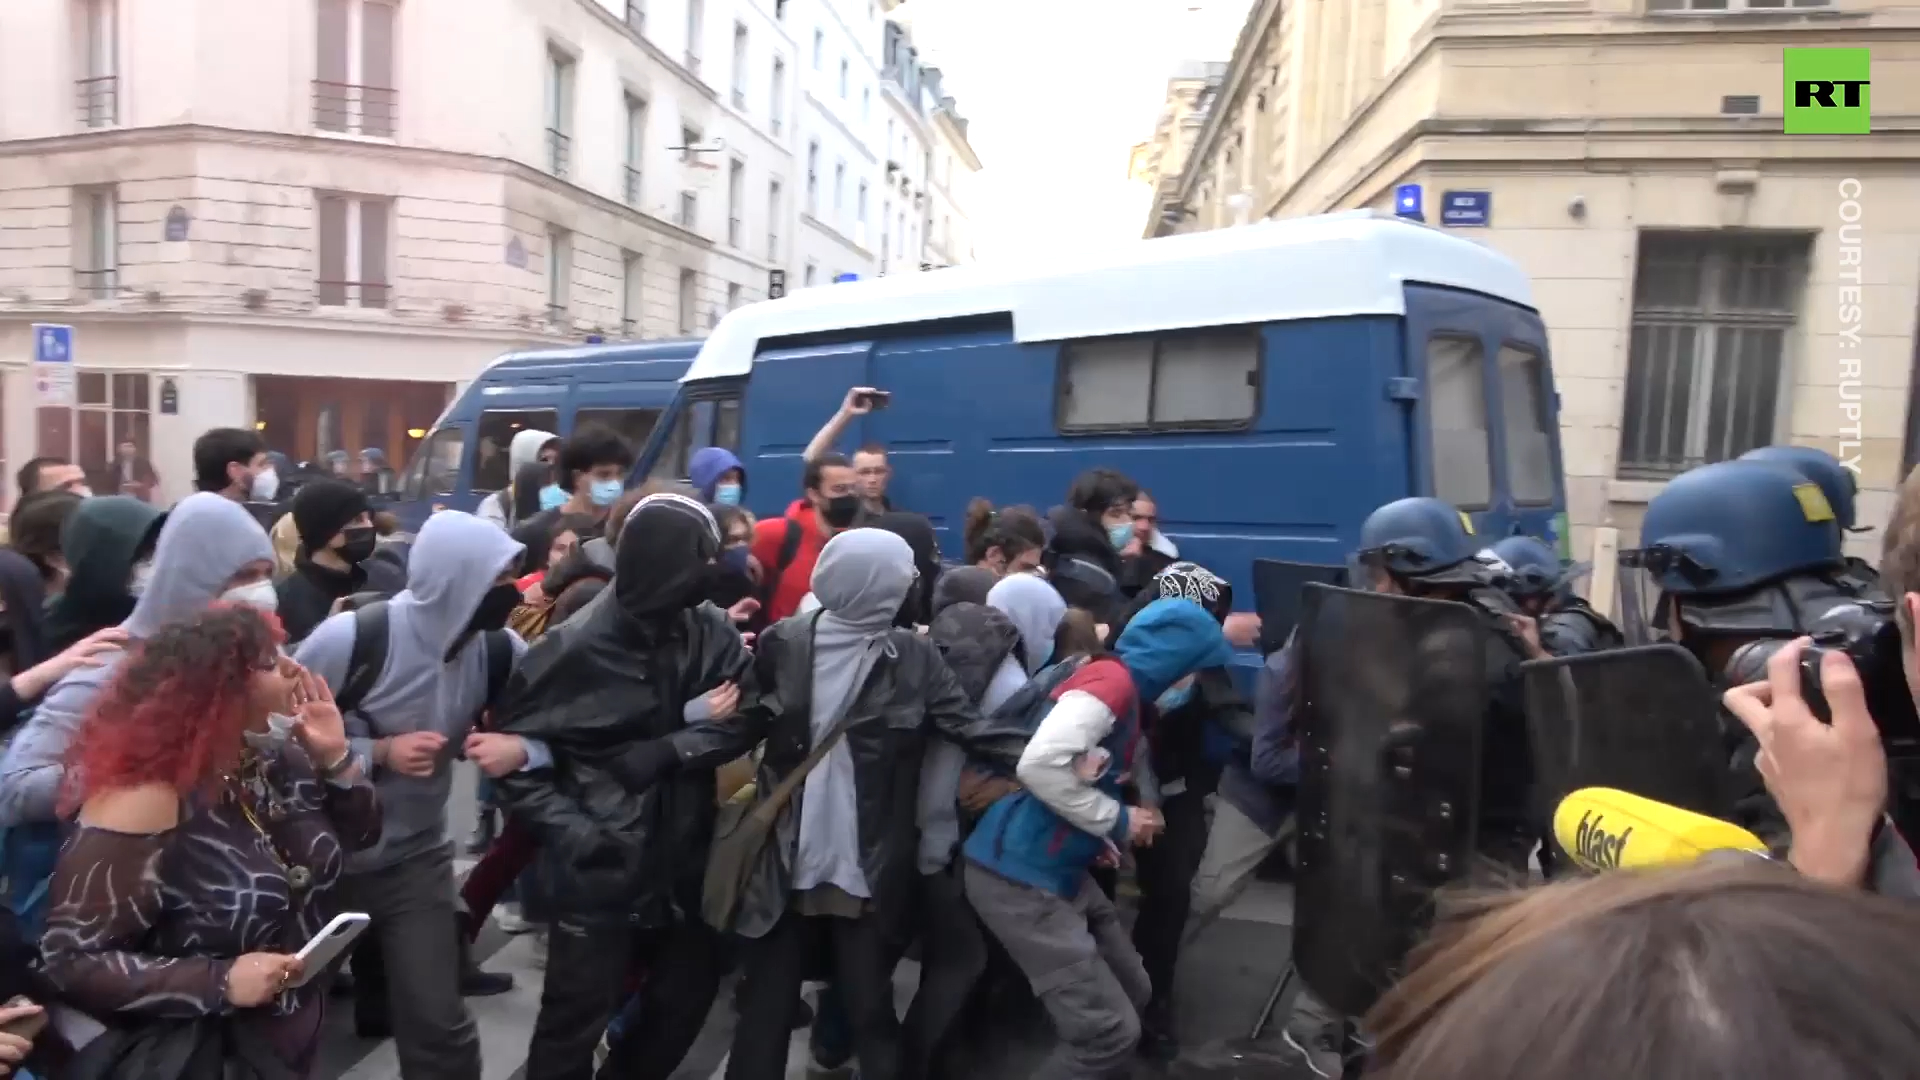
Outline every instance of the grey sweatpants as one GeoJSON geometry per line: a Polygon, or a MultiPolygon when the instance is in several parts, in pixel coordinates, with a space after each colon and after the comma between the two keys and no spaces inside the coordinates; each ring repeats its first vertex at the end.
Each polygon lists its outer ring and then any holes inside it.
{"type": "Polygon", "coordinates": [[[367,912],[373,919],[367,933],[376,935],[384,963],[397,1055],[403,1080],[476,1080],[481,1074],[480,1047],[476,1027],[461,995],[462,958],[456,914],[451,845],[445,845],[381,869],[344,875],[338,894],[341,909],[367,912]]]}
{"type": "Polygon", "coordinates": [[[977,915],[1024,973],[1051,1020],[1060,1044],[1034,1076],[1035,1080],[1101,1080],[1128,1075],[1140,1034],[1139,1014],[1151,997],[1151,987],[1144,967],[1111,902],[1089,876],[1083,876],[1078,895],[1071,899],[1009,880],[970,862],[964,869],[965,892],[977,915]]]}
{"type": "Polygon", "coordinates": [[[1205,851],[1192,883],[1192,909],[1187,940],[1191,940],[1244,892],[1255,873],[1280,843],[1280,836],[1266,831],[1226,800],[1216,795],[1213,799],[1212,816],[1205,851]]]}

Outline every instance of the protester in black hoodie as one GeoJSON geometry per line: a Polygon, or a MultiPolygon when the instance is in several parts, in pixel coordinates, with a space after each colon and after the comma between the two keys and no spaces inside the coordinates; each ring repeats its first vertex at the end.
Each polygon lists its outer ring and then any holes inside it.
{"type": "Polygon", "coordinates": [[[66,588],[50,605],[45,626],[50,651],[59,652],[102,629],[118,625],[131,615],[139,592],[144,591],[150,576],[152,555],[165,514],[150,505],[127,495],[87,498],[72,511],[61,538],[62,555],[68,570],[66,588]]]}
{"type": "Polygon", "coordinates": [[[1123,568],[1119,552],[1133,540],[1132,504],[1140,489],[1136,482],[1113,469],[1097,468],[1081,473],[1069,487],[1064,505],[1053,508],[1046,516],[1052,535],[1042,561],[1051,581],[1069,605],[1090,611],[1098,622],[1111,626],[1118,622],[1126,602],[1121,590],[1123,568]]]}
{"type": "Polygon", "coordinates": [[[373,554],[377,541],[366,494],[357,484],[327,477],[304,485],[293,499],[291,514],[301,543],[293,572],[277,584],[277,610],[289,642],[300,642],[334,611],[338,601],[366,589],[367,576],[361,565],[373,554]]]}

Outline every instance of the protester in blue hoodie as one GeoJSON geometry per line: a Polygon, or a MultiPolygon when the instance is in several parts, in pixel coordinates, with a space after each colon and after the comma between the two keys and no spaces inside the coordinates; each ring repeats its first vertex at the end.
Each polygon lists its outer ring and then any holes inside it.
{"type": "Polygon", "coordinates": [[[744,498],[746,483],[746,472],[743,464],[733,452],[721,447],[709,446],[696,451],[689,462],[689,480],[704,503],[725,506],[739,506],[744,498]]]}
{"type": "Polygon", "coordinates": [[[1053,1022],[1060,1043],[1043,1075],[1098,1077],[1123,1074],[1140,1039],[1142,1011],[1152,992],[1144,967],[1110,901],[1088,873],[1097,862],[1117,863],[1121,845],[1149,845],[1162,826],[1156,810],[1122,805],[1123,784],[1147,752],[1140,719],[1140,702],[1155,700],[1190,673],[1226,664],[1232,652],[1220,625],[1203,607],[1183,599],[1162,599],[1139,610],[1115,644],[1111,656],[1093,658],[1053,691],[1054,704],[1029,740],[1016,772],[1024,789],[996,801],[964,844],[966,892],[980,918],[1026,975],[1053,1022]]]}

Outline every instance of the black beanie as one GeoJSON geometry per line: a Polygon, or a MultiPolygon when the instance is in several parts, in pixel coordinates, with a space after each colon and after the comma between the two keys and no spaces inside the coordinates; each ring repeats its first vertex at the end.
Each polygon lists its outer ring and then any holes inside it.
{"type": "Polygon", "coordinates": [[[369,504],[364,492],[355,485],[335,479],[318,479],[302,486],[293,499],[291,513],[302,547],[310,553],[322,549],[355,518],[369,511],[369,504]]]}

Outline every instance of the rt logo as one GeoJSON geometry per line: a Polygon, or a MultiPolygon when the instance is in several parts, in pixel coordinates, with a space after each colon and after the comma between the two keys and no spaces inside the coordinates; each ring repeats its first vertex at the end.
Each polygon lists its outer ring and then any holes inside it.
{"type": "Polygon", "coordinates": [[[1634,830],[1631,826],[1616,835],[1607,832],[1603,829],[1604,815],[1595,815],[1590,812],[1583,816],[1576,830],[1574,851],[1570,853],[1582,865],[1595,870],[1617,870],[1628,839],[1634,830]]]}
{"type": "Polygon", "coordinates": [[[1791,135],[1808,134],[1862,135],[1870,133],[1869,52],[1864,48],[1788,48],[1784,50],[1784,132],[1791,135]]]}

